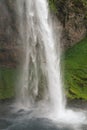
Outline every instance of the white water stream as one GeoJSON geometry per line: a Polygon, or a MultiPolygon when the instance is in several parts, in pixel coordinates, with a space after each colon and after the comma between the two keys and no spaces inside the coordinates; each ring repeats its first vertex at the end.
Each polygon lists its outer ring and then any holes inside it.
{"type": "Polygon", "coordinates": [[[50,14],[49,13],[48,4],[47,0],[16,0],[17,2],[17,8],[19,27],[19,32],[22,44],[24,49],[23,60],[23,64],[22,66],[20,79],[18,84],[17,93],[17,106],[21,109],[33,109],[37,103],[38,109],[39,111],[40,104],[45,104],[48,108],[51,112],[48,117],[53,119],[69,123],[70,122],[76,123],[80,123],[84,122],[85,118],[83,114],[84,113],[76,113],[70,110],[66,110],[65,105],[65,97],[62,89],[62,85],[60,71],[60,54],[59,50],[56,54],[56,40],[55,40],[53,35],[53,31],[50,14]]]}

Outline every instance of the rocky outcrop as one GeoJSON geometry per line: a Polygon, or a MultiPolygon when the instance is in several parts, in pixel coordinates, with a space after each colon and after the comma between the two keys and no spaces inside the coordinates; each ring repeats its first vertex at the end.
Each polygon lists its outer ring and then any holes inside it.
{"type": "Polygon", "coordinates": [[[62,35],[61,40],[62,38],[62,49],[64,46],[64,49],[66,49],[72,46],[82,39],[87,35],[87,4],[86,0],[83,1],[79,0],[56,0],[52,1],[54,0],[49,0],[50,6],[51,9],[58,18],[61,23],[63,28],[62,35]]]}
{"type": "Polygon", "coordinates": [[[87,32],[87,30],[84,18],[84,14],[76,14],[71,12],[69,15],[69,19],[67,21],[64,28],[63,27],[62,37],[62,41],[65,49],[66,49],[72,46],[77,43],[86,36],[87,32]]]}

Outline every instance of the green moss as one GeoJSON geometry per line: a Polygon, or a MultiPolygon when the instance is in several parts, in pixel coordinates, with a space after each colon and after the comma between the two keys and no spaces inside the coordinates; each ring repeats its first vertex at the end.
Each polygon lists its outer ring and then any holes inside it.
{"type": "Polygon", "coordinates": [[[56,2],[58,0],[49,0],[49,5],[51,9],[54,13],[57,13],[58,9],[57,11],[56,2]]]}
{"type": "Polygon", "coordinates": [[[73,47],[68,50],[65,52],[64,61],[63,61],[65,65],[64,78],[65,76],[65,87],[67,92],[66,92],[68,97],[74,99],[72,98],[83,99],[87,100],[87,38],[84,39],[73,47]]]}
{"type": "Polygon", "coordinates": [[[7,68],[0,68],[0,99],[2,99],[9,98],[14,96],[14,92],[15,80],[15,69],[7,68]]]}

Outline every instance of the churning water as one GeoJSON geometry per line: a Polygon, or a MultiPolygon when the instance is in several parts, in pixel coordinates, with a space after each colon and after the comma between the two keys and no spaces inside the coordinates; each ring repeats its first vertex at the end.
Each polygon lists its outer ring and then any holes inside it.
{"type": "Polygon", "coordinates": [[[18,24],[19,22],[19,31],[21,42],[23,46],[24,53],[23,54],[23,63],[21,67],[21,74],[17,89],[17,105],[16,105],[18,109],[33,110],[33,114],[37,116],[47,117],[48,118],[53,119],[60,122],[73,123],[83,123],[85,119],[83,113],[79,113],[74,112],[71,110],[66,110],[65,105],[65,97],[62,89],[62,85],[60,71],[60,54],[59,50],[57,53],[56,48],[56,41],[54,37],[54,33],[53,31],[51,18],[49,13],[48,4],[47,0],[16,0],[17,2],[18,24]]]}

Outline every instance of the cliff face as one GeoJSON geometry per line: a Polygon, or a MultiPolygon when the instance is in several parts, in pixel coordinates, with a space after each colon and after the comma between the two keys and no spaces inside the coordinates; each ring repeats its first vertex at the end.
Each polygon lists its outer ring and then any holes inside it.
{"type": "MultiPolygon", "coordinates": [[[[0,0],[0,66],[6,65],[7,66],[15,66],[17,62],[18,63],[20,58],[21,48],[19,44],[18,43],[19,38],[18,35],[18,29],[17,31],[18,26],[16,18],[16,5],[14,1],[10,0],[0,0]]],[[[85,37],[87,33],[86,22],[85,15],[84,11],[85,11],[82,5],[76,4],[78,5],[73,4],[72,2],[68,0],[65,2],[62,0],[56,1],[58,0],[54,0],[54,5],[52,4],[52,0],[50,0],[50,5],[53,11],[58,18],[61,23],[61,24],[63,28],[61,40],[62,46],[62,48],[66,49],[73,45],[79,41],[84,37],[85,37]]]]}
{"type": "MultiPolygon", "coordinates": [[[[21,42],[19,37],[18,28],[15,0],[0,0],[0,67],[4,67],[0,69],[0,97],[1,99],[11,97],[14,95],[13,92],[13,80],[16,76],[14,75],[16,69],[14,69],[22,60],[22,55],[21,55],[23,52],[21,46],[21,42]],[[9,67],[11,69],[9,69],[5,67],[9,67]]],[[[59,24],[57,20],[59,20],[61,24],[60,25],[60,33],[61,31],[61,25],[62,27],[61,45],[64,50],[72,46],[82,39],[87,35],[87,20],[86,16],[87,12],[87,8],[85,9],[81,3],[79,2],[83,0],[49,0],[50,2],[50,6],[53,13],[52,19],[55,19],[54,24],[54,31],[58,33],[59,28],[59,24]],[[74,1],[79,1],[77,4],[72,2],[74,1]],[[56,15],[56,20],[55,18],[56,15]],[[58,24],[55,23],[57,22],[58,24]]],[[[68,51],[65,57],[65,62],[64,62],[66,67],[65,74],[67,84],[66,85],[68,96],[68,97],[73,98],[77,98],[86,99],[87,101],[87,93],[84,93],[87,91],[86,87],[87,85],[86,80],[87,82],[87,75],[86,73],[87,69],[86,65],[87,51],[87,40],[85,40],[85,44],[83,41],[81,44],[78,44],[79,46],[74,47],[68,51]],[[83,92],[83,94],[80,93],[83,92]]]]}
{"type": "Polygon", "coordinates": [[[17,40],[18,38],[18,34],[16,20],[16,14],[14,8],[15,10],[14,3],[15,2],[8,0],[1,0],[0,3],[0,66],[11,66],[9,67],[13,66],[11,67],[15,66],[18,61],[18,57],[19,59],[18,54],[19,52],[17,40]]]}
{"type": "Polygon", "coordinates": [[[0,47],[3,47],[1,48],[6,47],[10,47],[16,45],[16,39],[17,35],[16,30],[15,20],[15,16],[8,3],[6,0],[1,0],[0,3],[0,47]]]}
{"type": "Polygon", "coordinates": [[[58,18],[61,23],[63,28],[62,36],[61,40],[62,38],[62,41],[64,49],[66,49],[72,46],[79,41],[84,38],[87,34],[87,4],[86,0],[82,1],[84,0],[65,0],[67,1],[63,0],[49,0],[50,7],[52,11],[58,18]]]}
{"type": "Polygon", "coordinates": [[[70,13],[69,16],[69,18],[65,25],[64,29],[63,27],[62,40],[63,44],[65,49],[66,49],[72,46],[77,43],[85,37],[87,33],[87,29],[85,24],[84,15],[85,14],[80,14],[70,13]]]}

